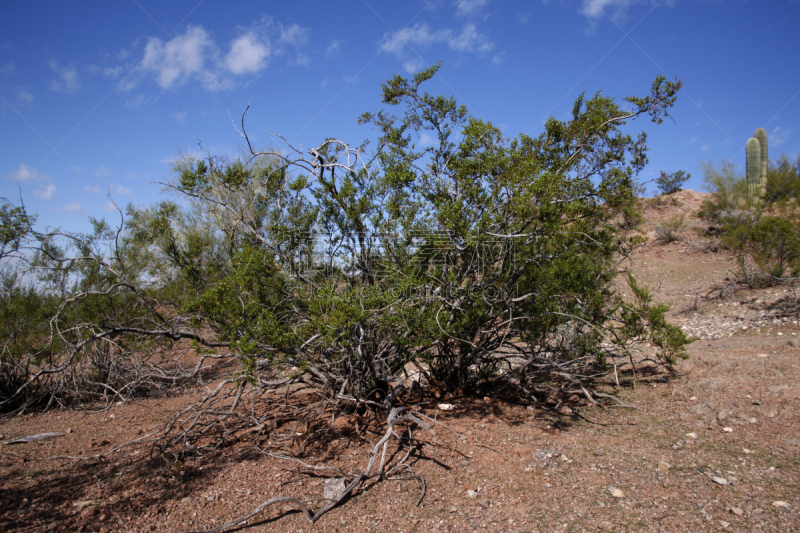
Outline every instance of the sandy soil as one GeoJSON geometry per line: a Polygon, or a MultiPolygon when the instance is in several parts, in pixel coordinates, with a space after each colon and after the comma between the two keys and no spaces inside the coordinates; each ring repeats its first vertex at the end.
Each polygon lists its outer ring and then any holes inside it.
{"type": "MultiPolygon", "coordinates": [[[[431,435],[419,432],[421,444],[411,464],[427,480],[427,495],[419,506],[420,486],[415,479],[391,480],[369,486],[311,527],[301,513],[278,504],[253,519],[239,531],[509,531],[799,531],[800,525],[800,332],[794,294],[786,287],[752,291],[733,284],[738,265],[716,245],[708,224],[695,216],[704,195],[684,190],[646,210],[650,241],[622,265],[651,287],[657,300],[672,302],[671,320],[699,339],[690,346],[691,359],[679,365],[679,377],[648,376],[614,393],[636,409],[601,409],[581,404],[573,407],[583,418],[553,415],[486,399],[457,402],[453,411],[439,411],[434,403],[424,410],[463,436],[459,438],[440,428],[431,435]],[[667,244],[657,242],[656,226],[684,215],[678,241],[667,244]]],[[[291,463],[261,456],[244,442],[206,457],[166,466],[144,460],[142,451],[116,453],[103,460],[74,460],[62,456],[86,457],[157,430],[169,415],[196,399],[198,393],[168,399],[146,400],[117,405],[105,412],[53,411],[0,421],[3,441],[41,432],[65,432],[53,441],[0,446],[0,531],[199,531],[212,528],[249,511],[275,495],[293,495],[308,501],[322,498],[323,479],[297,475],[291,463]]],[[[367,433],[364,439],[343,438],[305,460],[359,470],[378,435],[367,433]]]]}

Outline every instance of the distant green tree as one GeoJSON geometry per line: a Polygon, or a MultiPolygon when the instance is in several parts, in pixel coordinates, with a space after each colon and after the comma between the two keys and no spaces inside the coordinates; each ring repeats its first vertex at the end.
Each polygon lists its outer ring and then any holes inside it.
{"type": "Polygon", "coordinates": [[[691,178],[691,174],[686,173],[681,170],[671,173],[666,173],[665,171],[661,171],[659,176],[655,181],[659,190],[661,195],[667,195],[672,194],[680,190],[683,185],[691,178]]]}

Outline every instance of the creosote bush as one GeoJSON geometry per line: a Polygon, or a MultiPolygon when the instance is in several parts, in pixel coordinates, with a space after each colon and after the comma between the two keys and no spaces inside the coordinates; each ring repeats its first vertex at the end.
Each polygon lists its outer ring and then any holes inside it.
{"type": "Polygon", "coordinates": [[[749,286],[755,288],[785,283],[795,283],[800,277],[800,209],[797,204],[796,196],[800,189],[800,162],[794,165],[790,164],[788,157],[784,156],[774,164],[769,164],[767,172],[766,193],[762,201],[754,202],[748,193],[746,180],[731,162],[724,162],[719,170],[709,162],[704,167],[706,187],[713,193],[713,201],[705,201],[701,214],[721,225],[722,245],[735,253],[740,265],[742,278],[749,286]]]}
{"type": "Polygon", "coordinates": [[[401,384],[409,368],[421,369],[432,394],[442,397],[489,393],[535,404],[553,387],[576,390],[594,402],[592,383],[621,361],[671,365],[686,354],[687,337],[664,320],[665,306],[653,306],[645,290],[629,279],[636,300],[628,303],[611,289],[618,260],[634,247],[636,177],[646,164],[646,136],[624,133],[625,124],[644,115],[659,124],[673,103],[681,84],[657,77],[648,96],[625,98],[628,111],[601,93],[577,98],[569,120],[548,119],[540,136],[507,138],[492,123],[473,117],[451,97],[428,95],[421,86],[438,71],[438,64],[407,79],[397,75],[382,86],[383,103],[401,112],[364,113],[358,121],[374,130],[378,138],[357,148],[333,137],[305,151],[276,136],[282,148],[258,151],[248,141],[247,152],[236,160],[180,158],[165,189],[181,200],[126,210],[118,229],[96,220],[92,235],[54,234],[42,238],[35,262],[40,291],[57,299],[47,331],[36,340],[49,351],[44,363],[32,348],[12,356],[26,363],[27,378],[3,389],[2,407],[7,410],[37,391],[39,401],[68,401],[65,377],[107,400],[157,388],[156,373],[171,381],[198,376],[199,368],[170,370],[166,359],[144,371],[136,355],[194,347],[202,356],[237,360],[230,380],[236,391],[257,390],[286,368],[332,401],[386,413],[408,393],[401,384]],[[419,142],[433,135],[435,145],[419,142]]]}

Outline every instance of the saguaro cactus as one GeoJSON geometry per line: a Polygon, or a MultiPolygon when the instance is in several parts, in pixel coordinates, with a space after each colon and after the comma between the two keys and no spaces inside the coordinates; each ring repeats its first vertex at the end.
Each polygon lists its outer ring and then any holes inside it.
{"type": "Polygon", "coordinates": [[[760,149],[760,157],[761,167],[759,181],[759,194],[762,199],[766,194],[767,171],[768,163],[768,152],[767,133],[764,128],[759,128],[754,132],[754,137],[759,141],[760,149]]]}
{"type": "Polygon", "coordinates": [[[748,190],[751,201],[755,201],[760,195],[761,173],[762,166],[761,161],[761,154],[762,152],[759,140],[755,137],[748,140],[746,146],[746,179],[748,186],[748,190]]]}

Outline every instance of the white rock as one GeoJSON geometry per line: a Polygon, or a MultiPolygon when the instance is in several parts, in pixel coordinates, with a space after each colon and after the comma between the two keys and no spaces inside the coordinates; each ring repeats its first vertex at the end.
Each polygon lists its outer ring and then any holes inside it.
{"type": "Polygon", "coordinates": [[[474,490],[467,490],[466,493],[467,497],[474,500],[475,499],[477,498],[478,494],[478,492],[474,490]]]}
{"type": "Polygon", "coordinates": [[[621,490],[615,487],[609,487],[608,489],[613,498],[624,498],[625,496],[624,492],[621,490]]]}
{"type": "Polygon", "coordinates": [[[323,498],[330,500],[337,500],[346,487],[345,480],[344,478],[327,478],[324,483],[323,494],[323,498]]]}
{"type": "Polygon", "coordinates": [[[724,478],[716,476],[712,476],[711,479],[714,482],[720,485],[728,485],[728,481],[724,478]]]}
{"type": "Polygon", "coordinates": [[[454,410],[455,406],[453,404],[441,403],[442,404],[438,404],[437,408],[440,410],[447,411],[454,410]]]}
{"type": "Polygon", "coordinates": [[[734,430],[730,427],[724,427],[722,431],[728,433],[730,433],[734,430]]]}
{"type": "Polygon", "coordinates": [[[692,432],[685,435],[686,437],[691,439],[695,439],[697,438],[697,434],[693,432],[692,432]]]}
{"type": "Polygon", "coordinates": [[[777,507],[788,508],[789,506],[790,505],[786,502],[782,501],[776,501],[772,503],[772,506],[777,507]]]}

